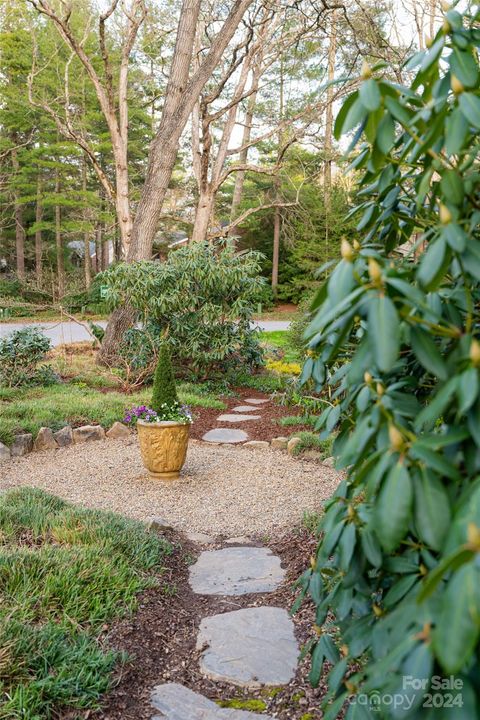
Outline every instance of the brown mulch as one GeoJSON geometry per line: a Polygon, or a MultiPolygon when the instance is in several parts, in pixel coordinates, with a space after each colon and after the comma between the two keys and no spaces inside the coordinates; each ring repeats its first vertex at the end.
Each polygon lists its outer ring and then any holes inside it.
{"type": "MultiPolygon", "coordinates": [[[[319,707],[324,685],[314,690],[308,682],[309,659],[300,663],[294,680],[284,687],[253,690],[247,691],[226,683],[215,682],[203,676],[199,670],[199,653],[195,648],[199,624],[204,617],[249,606],[266,605],[290,608],[296,595],[293,584],[307,565],[317,543],[303,528],[268,542],[268,546],[281,557],[282,565],[287,571],[285,583],[275,592],[231,597],[202,596],[194,594],[188,584],[188,564],[194,562],[200,551],[187,540],[178,545],[178,536],[170,537],[176,548],[168,561],[166,570],[161,579],[164,591],[150,590],[142,595],[138,610],[134,616],[116,623],[107,632],[104,643],[108,646],[128,653],[128,660],[119,670],[114,688],[105,698],[102,711],[81,716],[90,720],[150,720],[154,712],[150,702],[150,695],[155,685],[170,682],[180,683],[212,700],[259,699],[265,703],[265,713],[274,715],[281,720],[300,720],[309,712],[312,720],[320,720],[322,713],[319,707]]],[[[294,618],[296,636],[302,646],[311,636],[314,619],[314,607],[309,601],[305,602],[294,618]]],[[[72,716],[63,715],[64,720],[72,716]]]]}
{"type": "Polygon", "coordinates": [[[270,441],[275,437],[283,436],[287,437],[294,432],[313,429],[307,425],[298,425],[284,427],[277,422],[283,417],[301,414],[296,408],[281,405],[273,401],[269,396],[251,389],[235,388],[234,395],[220,398],[227,406],[225,410],[197,407],[193,408],[194,422],[191,428],[191,437],[195,439],[201,439],[206,432],[214,428],[242,429],[248,434],[250,440],[263,440],[270,441]],[[256,407],[256,411],[249,414],[262,416],[260,420],[251,420],[237,423],[218,422],[217,418],[222,414],[230,413],[234,407],[246,404],[245,398],[262,398],[270,401],[256,407]]]}

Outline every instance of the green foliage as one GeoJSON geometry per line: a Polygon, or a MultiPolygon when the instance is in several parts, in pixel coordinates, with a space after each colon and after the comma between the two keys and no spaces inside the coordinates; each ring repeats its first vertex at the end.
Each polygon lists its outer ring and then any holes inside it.
{"type": "Polygon", "coordinates": [[[145,325],[142,345],[145,353],[152,344],[157,346],[165,333],[175,361],[187,366],[196,373],[204,375],[215,369],[238,364],[253,366],[260,364],[261,355],[255,331],[250,325],[256,306],[257,294],[262,286],[262,280],[258,276],[260,256],[254,252],[238,254],[230,243],[194,243],[169,253],[166,262],[147,261],[117,265],[105,273],[104,277],[109,286],[110,300],[116,304],[130,302],[138,311],[145,325]]]}
{"type": "MultiPolygon", "coordinates": [[[[352,235],[355,223],[348,213],[351,208],[348,194],[340,183],[333,183],[330,206],[326,207],[324,197],[317,180],[322,164],[322,157],[300,148],[292,148],[287,155],[283,172],[280,178],[282,196],[286,202],[292,202],[292,206],[282,209],[282,226],[279,269],[279,284],[277,290],[277,299],[298,303],[304,295],[310,295],[320,285],[317,273],[319,265],[338,257],[341,237],[345,234],[352,235]],[[298,192],[292,184],[292,178],[301,186],[298,192]]],[[[272,269],[273,222],[274,208],[251,215],[242,225],[242,245],[258,249],[263,253],[262,272],[270,280],[272,269]]],[[[251,176],[246,184],[243,204],[245,208],[254,206],[264,194],[271,193],[271,183],[266,178],[251,176]]]]}
{"type": "Polygon", "coordinates": [[[164,341],[160,347],[157,363],[154,376],[151,408],[160,414],[162,407],[172,407],[178,404],[178,398],[177,394],[174,374],[168,345],[164,341]]]}
{"type": "Polygon", "coordinates": [[[329,438],[323,439],[319,437],[317,433],[306,431],[300,431],[293,434],[294,437],[300,438],[300,443],[297,444],[293,451],[293,455],[299,455],[306,450],[314,450],[320,453],[323,459],[328,457],[332,454],[333,438],[329,438]]]}
{"type": "Polygon", "coordinates": [[[156,583],[152,573],[160,571],[162,562],[172,547],[156,534],[147,532],[141,524],[114,514],[75,508],[62,500],[36,489],[24,488],[6,493],[0,499],[0,645],[2,649],[2,669],[0,677],[0,716],[6,718],[50,718],[59,716],[62,711],[97,709],[101,695],[109,689],[113,670],[120,654],[103,648],[98,639],[104,624],[133,610],[136,605],[136,595],[142,590],[156,583]]]}
{"type": "Polygon", "coordinates": [[[53,376],[45,368],[38,368],[39,363],[44,359],[51,345],[50,341],[40,329],[33,327],[27,327],[14,331],[0,340],[0,384],[9,387],[24,385],[41,384],[43,380],[49,381],[53,376]]]}
{"type": "Polygon", "coordinates": [[[348,474],[329,503],[320,526],[322,535],[314,563],[299,582],[317,605],[316,623],[326,627],[312,649],[311,682],[318,685],[326,660],[333,665],[327,677],[326,720],[336,718],[345,701],[349,706],[345,717],[416,718],[431,716],[423,706],[425,691],[402,688],[402,676],[409,675],[428,684],[433,675],[456,674],[464,685],[450,712],[444,707],[431,711],[435,717],[477,717],[480,638],[480,484],[480,352],[478,318],[480,295],[480,215],[478,209],[480,110],[478,59],[480,13],[478,8],[463,14],[449,8],[431,48],[416,54],[406,68],[417,71],[410,86],[401,86],[375,74],[347,99],[336,120],[336,134],[356,129],[354,143],[367,136],[352,165],[363,172],[356,212],[364,240],[359,250],[344,244],[343,258],[318,294],[308,336],[313,355],[306,360],[303,377],[325,377],[335,402],[319,418],[326,438],[338,426],[334,455],[348,474]],[[398,711],[380,699],[397,692],[410,701],[398,711]],[[375,696],[375,712],[354,702],[358,693],[375,696]],[[332,638],[337,636],[342,648],[341,657],[332,638]],[[350,663],[355,663],[355,671],[346,679],[350,663]],[[396,251],[407,242],[407,255],[396,251]]]}

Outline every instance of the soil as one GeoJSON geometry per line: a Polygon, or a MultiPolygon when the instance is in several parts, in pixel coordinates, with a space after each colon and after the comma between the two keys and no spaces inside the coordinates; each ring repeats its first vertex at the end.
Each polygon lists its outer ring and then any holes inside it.
{"type": "Polygon", "coordinates": [[[269,396],[251,389],[235,388],[233,391],[236,395],[220,398],[228,407],[224,410],[196,407],[192,409],[194,416],[194,422],[191,428],[191,437],[195,439],[201,439],[206,432],[214,428],[232,428],[245,430],[249,436],[249,440],[263,440],[270,441],[276,437],[283,436],[287,437],[294,432],[313,429],[307,425],[298,425],[284,427],[277,422],[283,417],[302,414],[295,408],[283,406],[272,401],[269,396]],[[270,400],[269,402],[258,406],[252,415],[261,415],[261,420],[251,420],[237,423],[218,422],[217,418],[222,414],[231,412],[234,407],[245,404],[245,399],[254,397],[270,400]]]}
{"type": "MultiPolygon", "coordinates": [[[[215,682],[201,675],[198,664],[199,653],[195,648],[199,624],[204,617],[249,606],[266,605],[290,608],[296,595],[293,584],[308,564],[316,544],[315,539],[302,528],[268,542],[268,546],[281,557],[282,565],[287,571],[285,583],[273,593],[226,597],[204,596],[194,594],[188,584],[188,565],[194,562],[199,553],[198,549],[187,541],[178,542],[178,535],[170,537],[175,549],[160,580],[164,591],[150,590],[142,595],[137,614],[109,627],[103,640],[107,646],[128,653],[128,660],[119,670],[115,679],[115,688],[105,697],[102,711],[74,716],[96,720],[151,720],[154,711],[150,703],[150,695],[155,685],[167,682],[178,682],[215,701],[259,699],[266,705],[262,711],[282,720],[300,720],[307,715],[310,720],[318,720],[323,716],[319,706],[325,688],[322,684],[314,690],[308,683],[309,659],[300,662],[294,681],[283,687],[247,691],[226,683],[215,682]]],[[[296,636],[302,646],[312,635],[315,616],[312,603],[306,600],[294,618],[296,636]]],[[[74,718],[67,713],[62,716],[63,720],[74,718]]]]}

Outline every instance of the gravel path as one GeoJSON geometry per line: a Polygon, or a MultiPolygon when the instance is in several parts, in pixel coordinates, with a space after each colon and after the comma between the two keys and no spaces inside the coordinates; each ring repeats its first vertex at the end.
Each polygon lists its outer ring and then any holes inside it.
{"type": "Polygon", "coordinates": [[[0,465],[0,488],[5,489],[22,485],[37,486],[73,502],[96,508],[109,509],[142,520],[158,515],[182,530],[222,535],[260,534],[290,527],[302,518],[303,512],[320,509],[322,502],[332,494],[339,481],[339,474],[330,468],[311,461],[294,459],[277,450],[252,450],[240,447],[207,445],[196,441],[191,441],[185,466],[179,481],[156,481],[148,477],[143,467],[136,441],[105,440],[49,451],[33,453],[0,465]]]}

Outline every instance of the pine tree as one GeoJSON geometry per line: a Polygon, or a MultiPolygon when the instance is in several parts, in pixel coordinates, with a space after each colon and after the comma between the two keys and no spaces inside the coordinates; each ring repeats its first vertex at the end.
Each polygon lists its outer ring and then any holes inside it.
{"type": "Polygon", "coordinates": [[[168,345],[164,341],[160,348],[159,355],[154,377],[153,391],[151,405],[152,409],[159,413],[161,412],[162,404],[171,407],[178,403],[178,399],[174,374],[168,345]]]}

